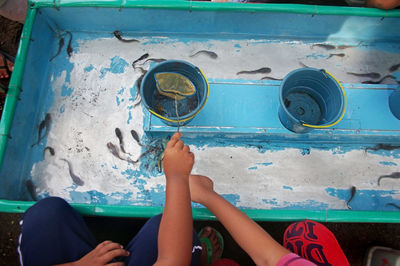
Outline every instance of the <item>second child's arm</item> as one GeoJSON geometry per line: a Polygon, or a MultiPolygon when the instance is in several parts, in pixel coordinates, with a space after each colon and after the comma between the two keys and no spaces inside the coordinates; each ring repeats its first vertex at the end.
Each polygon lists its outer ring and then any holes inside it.
{"type": "Polygon", "coordinates": [[[217,218],[224,226],[235,240],[241,247],[253,260],[258,265],[276,265],[283,256],[290,253],[290,252],[277,242],[255,222],[227,201],[213,190],[213,182],[205,176],[193,175],[190,178],[190,191],[192,200],[205,206],[210,212],[214,214],[217,218]]]}

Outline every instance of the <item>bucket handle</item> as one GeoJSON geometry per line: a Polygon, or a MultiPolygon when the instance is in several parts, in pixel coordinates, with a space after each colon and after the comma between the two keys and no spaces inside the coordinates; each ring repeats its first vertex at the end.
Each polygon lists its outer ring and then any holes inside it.
{"type": "Polygon", "coordinates": [[[338,120],[328,125],[322,125],[322,126],[306,124],[307,123],[302,122],[302,125],[306,127],[315,128],[327,128],[335,125],[341,121],[344,116],[345,112],[346,112],[347,100],[346,94],[344,89],[340,82],[331,74],[327,71],[323,69],[320,70],[327,78],[326,74],[327,74],[333,78],[339,85],[343,93],[344,97],[344,108],[342,113],[338,120]]]}
{"type": "Polygon", "coordinates": [[[161,119],[168,121],[168,122],[179,123],[185,122],[195,117],[202,109],[205,105],[208,99],[209,95],[209,84],[207,79],[201,69],[197,67],[195,67],[200,73],[203,77],[206,83],[207,89],[207,93],[205,101],[201,108],[195,113],[189,117],[184,119],[180,119],[176,120],[165,117],[157,113],[151,109],[150,108],[148,109],[150,113],[161,119]]]}

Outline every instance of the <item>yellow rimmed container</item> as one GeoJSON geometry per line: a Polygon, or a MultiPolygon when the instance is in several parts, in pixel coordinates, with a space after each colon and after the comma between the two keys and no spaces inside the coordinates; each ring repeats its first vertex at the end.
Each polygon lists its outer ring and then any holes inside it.
{"type": "Polygon", "coordinates": [[[190,122],[202,109],[206,103],[209,95],[209,85],[207,80],[202,71],[197,67],[188,62],[179,60],[168,60],[154,66],[147,72],[142,81],[140,91],[144,106],[148,109],[149,112],[159,118],[168,125],[173,126],[181,126],[190,122]],[[190,80],[194,85],[195,91],[191,96],[174,99],[174,97],[170,97],[160,94],[157,86],[156,75],[159,73],[175,73],[183,76],[190,80]]]}
{"type": "Polygon", "coordinates": [[[306,68],[301,68],[290,72],[284,79],[280,86],[279,93],[280,106],[278,112],[281,123],[289,130],[296,133],[306,133],[314,129],[328,128],[335,125],[340,122],[344,115],[346,110],[347,101],[345,92],[342,86],[336,78],[324,69],[306,68]]]}

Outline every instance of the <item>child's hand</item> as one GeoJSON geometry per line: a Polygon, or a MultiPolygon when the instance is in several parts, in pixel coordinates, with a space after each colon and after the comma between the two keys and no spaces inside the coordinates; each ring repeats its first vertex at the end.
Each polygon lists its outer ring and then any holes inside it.
{"type": "Polygon", "coordinates": [[[192,169],[194,162],[194,153],[190,152],[190,148],[181,141],[180,138],[183,135],[180,133],[175,133],[170,140],[167,145],[164,154],[164,171],[167,179],[170,178],[184,178],[188,179],[192,169]]]}
{"type": "Polygon", "coordinates": [[[190,175],[189,179],[190,193],[192,202],[193,201],[204,205],[204,200],[208,198],[210,194],[211,193],[215,193],[213,187],[213,181],[209,178],[205,176],[199,175],[190,175]]]}
{"type": "MultiPolygon", "coordinates": [[[[100,243],[96,248],[87,254],[79,260],[70,264],[70,265],[75,266],[89,266],[87,265],[99,266],[108,265],[114,258],[122,256],[128,256],[130,255],[128,251],[124,250],[120,244],[109,241],[105,241],[100,243]]],[[[122,262],[117,262],[110,264],[115,266],[119,265],[122,266],[125,264],[122,262]]]]}

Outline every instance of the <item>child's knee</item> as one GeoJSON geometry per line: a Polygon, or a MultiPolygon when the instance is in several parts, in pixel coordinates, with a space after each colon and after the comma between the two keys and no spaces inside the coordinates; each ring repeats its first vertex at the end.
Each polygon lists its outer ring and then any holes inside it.
{"type": "Polygon", "coordinates": [[[52,209],[56,211],[58,210],[62,210],[70,207],[68,203],[63,199],[59,197],[48,197],[37,202],[36,205],[48,209],[52,209]]]}
{"type": "Polygon", "coordinates": [[[39,201],[25,212],[24,219],[25,219],[30,216],[41,216],[44,218],[51,216],[52,219],[58,219],[56,218],[61,216],[59,215],[63,213],[72,209],[70,205],[63,199],[58,197],[49,197],[39,201]]]}

